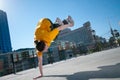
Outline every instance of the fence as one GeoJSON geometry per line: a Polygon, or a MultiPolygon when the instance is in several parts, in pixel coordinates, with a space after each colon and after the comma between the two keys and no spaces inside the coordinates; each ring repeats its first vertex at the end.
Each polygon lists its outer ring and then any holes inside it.
{"type": "MultiPolygon", "coordinates": [[[[35,50],[33,49],[25,49],[23,50],[19,51],[21,52],[12,52],[8,53],[0,54],[0,76],[2,76],[13,73],[15,74],[20,71],[26,70],[32,68],[36,68],[38,65],[38,61],[37,57],[35,53],[35,50]]],[[[79,49],[75,48],[75,49],[62,50],[58,50],[58,48],[54,48],[50,50],[53,50],[51,51],[48,50],[48,52],[44,53],[43,58],[43,65],[48,64],[59,61],[68,59],[72,57],[74,57],[78,54],[82,54],[78,52],[80,52],[79,49]]]]}
{"type": "Polygon", "coordinates": [[[34,54],[30,55],[27,53],[20,53],[22,54],[14,53],[3,53],[5,54],[0,54],[0,76],[2,76],[13,73],[16,74],[16,72],[22,71],[28,69],[32,68],[36,68],[38,66],[37,63],[37,56],[36,58],[34,54]]]}

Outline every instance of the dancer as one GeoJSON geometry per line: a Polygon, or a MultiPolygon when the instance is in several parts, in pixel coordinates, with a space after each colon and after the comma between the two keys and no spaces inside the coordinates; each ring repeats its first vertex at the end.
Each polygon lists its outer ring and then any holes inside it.
{"type": "Polygon", "coordinates": [[[62,21],[58,18],[57,17],[55,23],[51,23],[53,22],[49,19],[48,18],[44,18],[39,21],[35,30],[34,36],[34,40],[36,51],[38,58],[38,65],[40,73],[41,74],[37,77],[33,79],[35,79],[39,78],[43,76],[42,63],[42,58],[43,52],[47,52],[47,51],[50,46],[52,41],[54,40],[61,30],[63,30],[69,27],[73,27],[74,26],[74,22],[71,16],[68,16],[68,18],[62,21]]]}

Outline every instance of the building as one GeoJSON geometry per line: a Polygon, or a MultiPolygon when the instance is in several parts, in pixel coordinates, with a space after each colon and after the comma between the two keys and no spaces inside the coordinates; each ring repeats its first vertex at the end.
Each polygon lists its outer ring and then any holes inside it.
{"type": "Polygon", "coordinates": [[[12,50],[11,42],[10,37],[9,29],[8,25],[7,16],[6,12],[5,12],[1,10],[0,11],[0,53],[5,53],[13,51],[12,50]]]}
{"type": "Polygon", "coordinates": [[[76,43],[78,45],[84,45],[89,46],[95,43],[94,36],[93,38],[91,26],[89,21],[85,23],[84,23],[82,27],[79,28],[72,31],[70,29],[66,29],[60,32],[60,33],[57,39],[60,40],[68,41],[76,43]]]}
{"type": "Polygon", "coordinates": [[[19,49],[15,51],[6,53],[0,54],[0,76],[6,75],[9,74],[14,73],[25,70],[32,68],[33,68],[37,67],[38,63],[37,57],[36,56],[35,49],[33,48],[22,48],[24,49],[19,49]]]}

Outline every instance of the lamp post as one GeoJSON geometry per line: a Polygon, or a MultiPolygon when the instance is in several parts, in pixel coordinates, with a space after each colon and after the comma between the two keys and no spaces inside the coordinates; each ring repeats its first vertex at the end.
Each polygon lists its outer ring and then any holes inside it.
{"type": "Polygon", "coordinates": [[[92,35],[94,39],[94,42],[96,42],[96,34],[95,30],[92,30],[92,35]]]}
{"type": "Polygon", "coordinates": [[[95,30],[92,30],[92,34],[94,41],[94,49],[96,50],[97,45],[95,44],[97,44],[96,39],[96,34],[95,30]]]}

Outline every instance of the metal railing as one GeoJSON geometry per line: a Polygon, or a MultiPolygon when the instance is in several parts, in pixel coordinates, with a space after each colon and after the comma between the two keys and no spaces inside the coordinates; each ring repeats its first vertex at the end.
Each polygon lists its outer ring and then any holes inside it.
{"type": "MultiPolygon", "coordinates": [[[[20,71],[26,70],[32,68],[36,68],[38,65],[38,61],[35,51],[34,53],[34,48],[32,52],[32,50],[24,50],[20,52],[13,52],[0,54],[0,76],[8,75],[9,74],[13,73],[15,74],[20,71]]],[[[68,49],[64,50],[60,50],[54,49],[51,51],[47,50],[49,51],[46,53],[44,53],[43,58],[43,65],[47,64],[51,64],[58,61],[69,59],[69,58],[79,56],[85,54],[85,55],[88,54],[92,53],[89,51],[91,50],[86,50],[86,48],[82,47],[83,48],[79,47],[78,47],[76,48],[68,49]]]]}
{"type": "Polygon", "coordinates": [[[38,61],[34,54],[31,55],[27,54],[22,54],[22,56],[18,56],[18,54],[14,53],[3,53],[5,54],[0,54],[0,76],[2,76],[13,73],[16,74],[16,72],[22,71],[25,70],[32,68],[36,68],[38,65],[37,66],[37,61],[38,61]]]}

